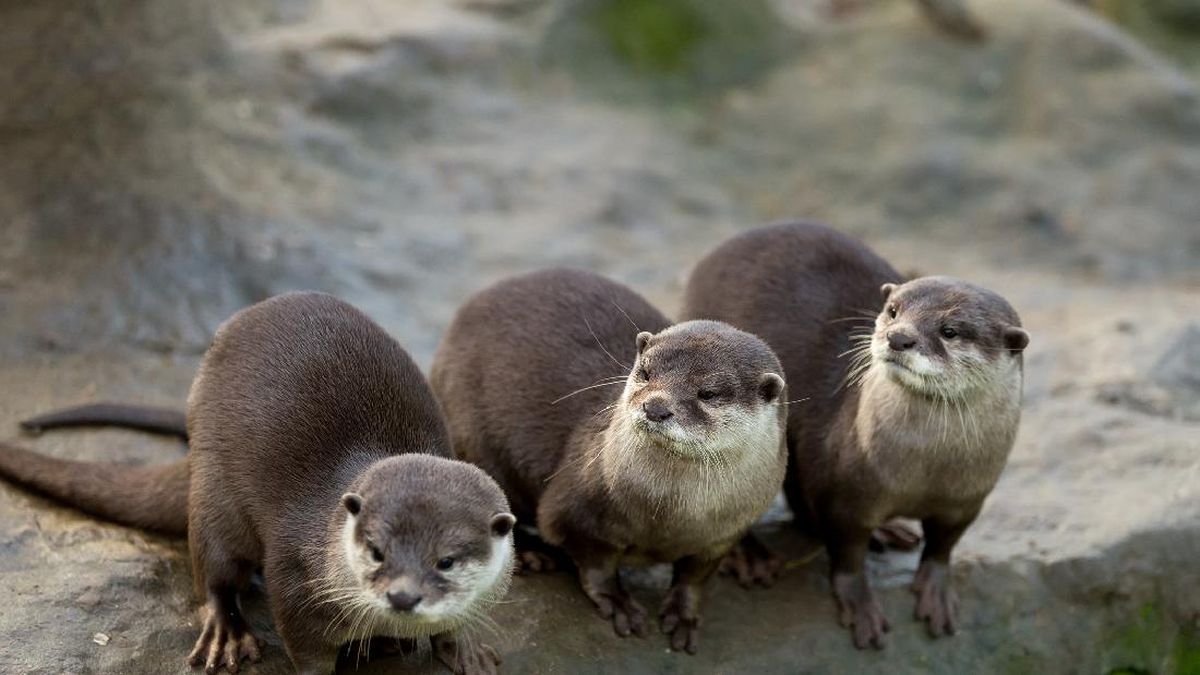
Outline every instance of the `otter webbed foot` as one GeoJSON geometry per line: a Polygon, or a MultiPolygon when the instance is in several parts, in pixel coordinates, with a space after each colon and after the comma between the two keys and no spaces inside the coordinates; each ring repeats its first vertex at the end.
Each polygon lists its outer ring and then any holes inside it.
{"type": "Polygon", "coordinates": [[[611,620],[617,636],[626,637],[633,635],[644,638],[647,634],[646,619],[647,614],[645,610],[633,597],[623,590],[612,592],[597,593],[592,598],[601,617],[611,620]]]}
{"type": "Polygon", "coordinates": [[[956,618],[958,601],[949,576],[950,572],[946,564],[931,560],[923,560],[917,572],[912,587],[917,599],[915,614],[917,619],[925,622],[932,638],[953,635],[957,632],[956,618]]]}
{"type": "Polygon", "coordinates": [[[520,550],[517,555],[517,572],[520,574],[530,574],[544,572],[554,571],[558,566],[554,557],[546,552],[534,550],[520,550]]]}
{"type": "Polygon", "coordinates": [[[579,565],[581,585],[585,593],[594,603],[600,616],[611,621],[615,632],[622,637],[633,635],[644,638],[647,634],[646,623],[646,611],[622,586],[617,575],[617,557],[612,556],[604,558],[598,565],[579,565]]]}
{"type": "Polygon", "coordinates": [[[889,549],[907,552],[915,550],[921,544],[922,538],[920,533],[899,519],[888,522],[872,531],[870,543],[871,550],[878,552],[884,552],[889,549]]]}
{"type": "Polygon", "coordinates": [[[489,645],[464,640],[461,636],[446,634],[431,636],[431,644],[437,659],[445,665],[456,675],[497,675],[502,660],[498,652],[489,645]]]}
{"type": "Polygon", "coordinates": [[[864,572],[856,573],[835,573],[833,577],[834,592],[839,608],[839,620],[842,626],[851,629],[854,645],[861,650],[870,647],[881,650],[886,644],[885,635],[891,628],[884,614],[880,603],[868,584],[864,572]]]}
{"type": "Polygon", "coordinates": [[[223,669],[231,673],[237,673],[242,661],[257,662],[262,658],[257,638],[249,629],[236,606],[231,611],[210,602],[204,608],[205,617],[201,634],[186,661],[192,668],[204,664],[206,673],[213,674],[223,669]]]}
{"type": "Polygon", "coordinates": [[[685,651],[690,654],[695,654],[698,649],[698,638],[700,618],[698,609],[699,601],[696,590],[686,586],[675,585],[670,589],[659,613],[660,629],[670,636],[670,646],[673,651],[685,651]]]}
{"type": "Polygon", "coordinates": [[[769,587],[778,579],[784,565],[784,558],[773,551],[763,543],[753,533],[748,533],[721,559],[718,571],[720,575],[733,577],[741,587],[748,589],[756,586],[769,587]]]}

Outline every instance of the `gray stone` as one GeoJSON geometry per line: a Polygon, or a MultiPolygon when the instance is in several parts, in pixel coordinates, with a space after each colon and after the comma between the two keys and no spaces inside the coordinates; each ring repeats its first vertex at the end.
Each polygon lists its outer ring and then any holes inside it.
{"type": "MultiPolygon", "coordinates": [[[[708,11],[748,12],[761,43],[741,71],[730,33],[704,32],[689,48],[699,80],[606,55],[585,3],[549,0],[368,2],[269,0],[231,4],[142,1],[9,3],[0,14],[0,286],[0,429],[42,452],[94,461],[165,462],[185,452],[176,442],[113,429],[17,437],[16,420],[58,406],[102,399],[182,406],[198,357],[218,323],[240,306],[288,288],[336,291],[374,316],[426,366],[458,301],[501,275],[555,262],[583,266],[628,282],[671,313],[690,265],[737,227],[789,216],[825,220],[868,238],[901,268],[969,277],[1008,296],[1031,333],[1022,428],[1007,470],[957,554],[963,633],[933,642],[911,618],[913,555],[878,555],[871,564],[894,628],[887,653],[857,652],[836,624],[822,557],[774,521],[765,533],[797,560],[774,590],[744,591],[725,579],[712,584],[700,655],[668,655],[663,636],[620,641],[592,611],[567,572],[520,579],[493,617],[508,672],[1081,672],[1195,673],[1200,656],[1200,435],[1192,406],[1200,273],[1200,111],[1196,81],[1126,34],[1079,8],[1041,0],[973,4],[990,38],[976,47],[944,38],[920,18],[912,3],[873,3],[841,23],[793,10],[808,0],[776,0],[708,11]],[[567,35],[593,35],[579,45],[593,50],[575,63],[567,35]]],[[[185,544],[96,522],[3,484],[0,489],[0,672],[179,673],[197,630],[185,544]]],[[[290,671],[258,595],[249,608],[268,643],[260,674],[290,671]]],[[[661,596],[663,569],[628,577],[649,608],[661,596]]],[[[420,655],[407,664],[416,672],[443,672],[420,655]]],[[[375,661],[363,670],[391,672],[396,661],[375,661]]]]}

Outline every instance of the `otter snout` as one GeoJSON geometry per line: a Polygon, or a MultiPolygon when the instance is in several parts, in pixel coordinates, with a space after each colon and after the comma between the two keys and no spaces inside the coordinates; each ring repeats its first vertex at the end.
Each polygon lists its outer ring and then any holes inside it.
{"type": "Polygon", "coordinates": [[[888,345],[891,350],[901,352],[909,350],[916,346],[917,340],[915,336],[905,331],[896,329],[888,331],[887,336],[888,345]]]}
{"type": "Polygon", "coordinates": [[[423,600],[422,596],[406,591],[388,591],[387,598],[389,603],[393,609],[403,612],[410,612],[423,600]]]}
{"type": "Polygon", "coordinates": [[[648,420],[655,422],[662,422],[671,418],[674,414],[664,401],[656,398],[648,401],[643,404],[643,412],[648,420]]]}
{"type": "Polygon", "coordinates": [[[423,599],[420,589],[409,577],[405,576],[394,580],[390,585],[385,595],[388,602],[392,609],[399,612],[412,612],[420,604],[423,599]]]}

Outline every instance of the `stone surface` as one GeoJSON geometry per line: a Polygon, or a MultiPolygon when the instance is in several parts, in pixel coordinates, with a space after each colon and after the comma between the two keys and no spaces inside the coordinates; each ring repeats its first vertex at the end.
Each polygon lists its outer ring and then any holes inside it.
{"type": "MultiPolygon", "coordinates": [[[[207,336],[234,309],[281,290],[313,287],[338,293],[374,316],[427,367],[439,336],[464,295],[503,275],[551,263],[584,266],[626,281],[669,312],[677,309],[685,271],[708,249],[742,226],[794,215],[826,221],[865,237],[903,269],[967,276],[1010,297],[1031,333],[1023,425],[1009,467],[957,556],[964,631],[954,639],[931,642],[911,617],[912,556],[886,554],[871,561],[894,629],[886,653],[856,652],[836,624],[821,557],[776,524],[767,533],[798,558],[775,590],[743,591],[725,579],[713,583],[699,656],[666,654],[664,637],[619,641],[593,613],[565,572],[520,579],[494,617],[508,672],[1153,672],[1200,673],[1200,432],[1195,383],[1196,317],[1200,316],[1200,110],[1196,81],[1121,31],[1071,4],[1034,0],[974,4],[991,38],[975,47],[941,37],[908,2],[873,3],[837,22],[800,0],[747,3],[731,15],[709,2],[674,0],[667,17],[634,26],[590,3],[542,0],[267,0],[234,4],[142,0],[124,3],[8,3],[0,11],[0,246],[0,433],[47,453],[100,461],[166,461],[185,452],[178,443],[123,431],[75,431],[20,438],[16,420],[57,406],[104,399],[180,406],[207,336]],[[741,22],[739,35],[705,28],[715,15],[741,22]],[[754,58],[732,65],[750,35],[754,58]]],[[[177,673],[196,633],[185,544],[99,523],[3,484],[0,494],[0,672],[177,673]]],[[[662,593],[663,571],[630,575],[651,607],[662,593]]],[[[261,674],[289,672],[277,640],[270,632],[261,674]]],[[[270,625],[258,598],[251,609],[265,632],[270,625]]],[[[379,660],[363,668],[386,673],[398,664],[379,660]]],[[[417,656],[413,671],[441,672],[417,656]]]]}

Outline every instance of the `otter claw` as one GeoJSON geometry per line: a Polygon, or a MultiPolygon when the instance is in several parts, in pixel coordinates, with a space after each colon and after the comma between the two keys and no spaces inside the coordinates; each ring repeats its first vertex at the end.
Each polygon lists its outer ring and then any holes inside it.
{"type": "Polygon", "coordinates": [[[863,649],[870,647],[882,650],[886,644],[885,634],[890,631],[890,624],[884,615],[880,603],[868,585],[864,575],[860,574],[835,574],[833,582],[835,595],[839,608],[839,620],[842,626],[851,629],[853,641],[856,648],[863,649]]]}
{"type": "Polygon", "coordinates": [[[922,562],[914,579],[913,590],[917,597],[917,602],[914,613],[917,620],[925,621],[930,637],[950,636],[957,633],[956,619],[958,600],[949,579],[947,565],[927,560],[922,562]]]}
{"type": "Polygon", "coordinates": [[[527,574],[554,571],[558,565],[552,556],[543,552],[530,550],[525,550],[518,553],[518,563],[517,572],[520,574],[527,574]]]}
{"type": "Polygon", "coordinates": [[[598,611],[602,617],[611,620],[615,631],[620,637],[627,637],[632,634],[641,637],[646,637],[646,611],[630,595],[621,595],[603,594],[595,601],[598,611]]]}
{"type": "Polygon", "coordinates": [[[919,546],[922,540],[922,535],[902,521],[894,520],[888,522],[872,531],[870,542],[870,549],[877,552],[884,552],[890,549],[900,551],[913,551],[919,546]]]}
{"type": "Polygon", "coordinates": [[[783,558],[775,553],[755,538],[749,535],[734,545],[721,561],[717,572],[722,575],[734,577],[739,585],[748,589],[754,586],[769,587],[777,580],[784,564],[783,558]]]}
{"type": "Polygon", "coordinates": [[[468,646],[454,637],[446,635],[439,635],[432,638],[433,647],[438,660],[448,667],[455,675],[497,675],[499,666],[502,660],[498,652],[491,646],[479,643],[468,646]]]}
{"type": "Polygon", "coordinates": [[[206,673],[211,675],[223,669],[231,673],[238,673],[242,661],[257,662],[261,659],[260,647],[257,639],[244,625],[240,618],[235,619],[209,609],[207,614],[201,634],[186,661],[192,667],[204,665],[206,673]]]}
{"type": "Polygon", "coordinates": [[[670,635],[670,647],[672,651],[685,651],[690,654],[695,654],[698,650],[698,640],[700,617],[689,609],[689,603],[685,595],[686,591],[672,589],[664,603],[659,615],[661,632],[670,635]]]}

